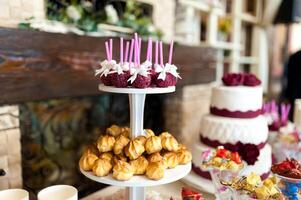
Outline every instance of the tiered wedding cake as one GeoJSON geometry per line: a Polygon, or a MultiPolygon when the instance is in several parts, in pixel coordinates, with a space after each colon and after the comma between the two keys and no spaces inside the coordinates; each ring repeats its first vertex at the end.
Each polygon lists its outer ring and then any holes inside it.
{"type": "Polygon", "coordinates": [[[218,146],[223,146],[227,149],[233,151],[238,151],[242,158],[248,165],[243,172],[244,175],[254,172],[260,174],[265,178],[270,170],[271,164],[271,147],[267,144],[268,130],[267,120],[261,115],[262,101],[262,96],[263,92],[260,81],[252,74],[228,74],[223,77],[224,85],[213,88],[212,92],[210,108],[210,114],[204,116],[201,123],[200,141],[195,144],[193,148],[193,170],[198,174],[204,177],[209,177],[209,174],[200,170],[201,158],[201,152],[206,149],[210,148],[214,148],[218,146]]]}

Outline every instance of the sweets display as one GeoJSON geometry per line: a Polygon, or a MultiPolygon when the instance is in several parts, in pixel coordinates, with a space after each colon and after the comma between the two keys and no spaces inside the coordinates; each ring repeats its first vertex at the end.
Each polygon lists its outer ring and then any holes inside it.
{"type": "Polygon", "coordinates": [[[275,200],[279,199],[283,199],[284,200],[284,198],[281,192],[278,188],[277,185],[277,181],[276,177],[272,177],[265,179],[267,180],[262,181],[259,175],[255,173],[251,172],[248,176],[238,177],[228,182],[223,181],[221,182],[222,184],[231,188],[234,189],[234,196],[248,196],[253,199],[269,200],[271,199],[275,200]]]}
{"type": "Polygon", "coordinates": [[[192,191],[191,189],[185,188],[183,186],[181,193],[182,199],[185,200],[205,200],[205,199],[200,192],[192,191]]]}
{"type": "Polygon", "coordinates": [[[293,158],[287,158],[287,159],[278,164],[273,165],[271,170],[274,174],[278,175],[281,179],[280,186],[282,190],[282,191],[289,200],[298,200],[298,194],[301,188],[301,170],[300,163],[296,160],[293,158]]]}
{"type": "Polygon", "coordinates": [[[120,38],[120,49],[119,56],[120,54],[119,62],[113,59],[113,40],[111,39],[105,43],[106,52],[107,58],[100,63],[101,68],[95,71],[95,76],[99,77],[102,83],[107,86],[114,86],[119,88],[134,87],[134,88],[163,87],[175,86],[180,77],[177,71],[177,67],[172,64],[173,42],[170,43],[168,63],[164,64],[163,57],[163,43],[158,41],[155,42],[155,49],[154,64],[153,61],[153,42],[151,38],[148,39],[147,54],[144,62],[141,63],[141,38],[135,33],[134,39],[125,42],[125,49],[124,46],[124,42],[123,38],[120,38]]]}
{"type": "Polygon", "coordinates": [[[289,122],[288,118],[291,107],[291,105],[282,103],[279,105],[278,106],[274,100],[273,101],[264,103],[263,106],[263,114],[266,118],[268,122],[270,132],[271,131],[278,131],[281,127],[285,127],[288,123],[289,122]]]}
{"type": "Polygon", "coordinates": [[[201,168],[205,170],[209,168],[212,168],[221,170],[225,170],[238,171],[242,169],[244,165],[243,164],[241,158],[238,153],[239,152],[231,152],[225,149],[223,149],[225,148],[221,146],[214,150],[207,150],[202,153],[203,163],[202,162],[201,168]]]}
{"type": "Polygon", "coordinates": [[[152,130],[148,129],[144,131],[144,135],[139,136],[133,139],[129,139],[129,129],[126,127],[121,127],[113,125],[106,129],[106,134],[99,137],[96,144],[89,145],[84,152],[79,162],[80,168],[85,171],[92,171],[95,176],[106,176],[112,172],[113,177],[117,180],[123,181],[131,179],[135,175],[146,175],[149,179],[156,180],[162,179],[166,170],[189,163],[192,159],[191,151],[190,153],[183,144],[179,144],[178,142],[170,133],[164,132],[156,137],[152,130]]]}
{"type": "Polygon", "coordinates": [[[268,132],[268,125],[266,119],[261,115],[262,111],[262,102],[263,90],[258,79],[252,74],[237,74],[233,73],[224,75],[223,80],[223,85],[212,88],[212,92],[210,106],[210,114],[204,116],[201,122],[200,131],[200,142],[198,142],[194,145],[192,150],[193,156],[193,170],[198,174],[206,178],[211,177],[198,167],[202,164],[202,160],[199,155],[205,150],[209,148],[216,148],[223,145],[225,149],[235,152],[238,152],[242,159],[247,164],[243,171],[243,175],[247,175],[252,172],[255,172],[265,177],[269,174],[271,165],[271,147],[267,144],[268,132]]]}
{"type": "Polygon", "coordinates": [[[301,167],[299,161],[298,161],[293,158],[287,158],[287,159],[278,164],[274,164],[271,169],[271,171],[275,174],[277,174],[285,177],[297,179],[301,179],[301,167]]]}

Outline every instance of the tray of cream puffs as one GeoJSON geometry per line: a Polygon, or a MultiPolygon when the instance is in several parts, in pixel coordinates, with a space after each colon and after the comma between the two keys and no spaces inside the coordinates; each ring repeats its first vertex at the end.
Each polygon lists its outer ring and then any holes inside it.
{"type": "Polygon", "coordinates": [[[116,125],[113,125],[106,129],[106,135],[101,135],[95,143],[87,146],[80,159],[79,164],[81,170],[85,172],[89,172],[89,176],[100,177],[109,177],[119,181],[128,181],[138,176],[143,176],[150,180],[155,180],[157,181],[163,179],[165,175],[175,179],[177,175],[182,174],[181,166],[189,165],[189,173],[191,166],[192,154],[184,145],[179,143],[173,135],[167,132],[164,132],[157,136],[149,129],[144,129],[144,134],[132,139],[129,138],[130,132],[129,127],[120,127],[116,125]],[[171,174],[172,171],[176,174],[171,174]]]}

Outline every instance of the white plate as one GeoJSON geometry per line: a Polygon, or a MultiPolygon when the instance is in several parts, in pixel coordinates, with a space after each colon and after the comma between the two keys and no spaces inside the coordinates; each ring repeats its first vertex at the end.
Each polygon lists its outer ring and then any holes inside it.
{"type": "Polygon", "coordinates": [[[189,163],[185,165],[179,165],[173,169],[166,169],[165,171],[164,178],[163,178],[159,180],[152,180],[148,179],[145,175],[138,176],[138,175],[133,176],[130,180],[126,181],[120,181],[116,180],[113,178],[111,173],[107,176],[103,177],[99,177],[95,176],[92,172],[87,172],[81,169],[80,168],[81,173],[85,175],[88,178],[94,181],[110,185],[118,186],[131,187],[142,187],[155,186],[170,183],[178,180],[182,178],[188,174],[191,170],[191,163],[189,163]]]}
{"type": "Polygon", "coordinates": [[[107,92],[116,93],[133,94],[156,94],[171,93],[175,91],[175,86],[172,86],[164,88],[160,88],[156,87],[152,88],[143,88],[145,89],[133,88],[129,87],[125,88],[118,88],[111,86],[106,86],[102,84],[99,85],[99,90],[107,92]]]}

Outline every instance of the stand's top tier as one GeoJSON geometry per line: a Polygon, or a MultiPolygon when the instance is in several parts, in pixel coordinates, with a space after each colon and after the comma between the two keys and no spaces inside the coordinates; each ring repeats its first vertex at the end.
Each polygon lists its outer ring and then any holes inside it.
{"type": "Polygon", "coordinates": [[[156,94],[171,93],[175,91],[175,86],[172,86],[164,88],[157,88],[159,87],[153,88],[138,89],[136,88],[117,88],[113,86],[106,86],[102,84],[99,85],[99,90],[106,92],[114,93],[131,94],[156,94]]]}

